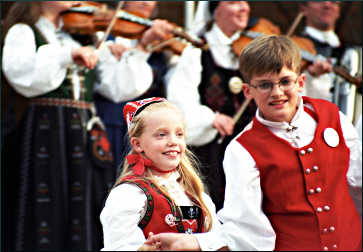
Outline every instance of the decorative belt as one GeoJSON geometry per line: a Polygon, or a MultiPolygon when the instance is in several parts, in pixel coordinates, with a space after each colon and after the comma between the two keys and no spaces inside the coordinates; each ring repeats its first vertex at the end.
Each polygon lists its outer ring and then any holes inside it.
{"type": "Polygon", "coordinates": [[[94,107],[93,103],[83,101],[79,101],[70,99],[54,98],[35,98],[30,100],[30,104],[34,105],[49,106],[61,106],[77,108],[84,109],[92,109],[93,105],[94,107]]]}
{"type": "Polygon", "coordinates": [[[104,131],[106,129],[102,121],[96,114],[96,110],[94,104],[89,102],[73,100],[72,99],[52,98],[35,98],[30,100],[30,104],[34,105],[49,106],[61,106],[77,108],[84,109],[88,109],[90,110],[92,115],[90,119],[88,120],[87,125],[86,127],[88,131],[92,129],[94,124],[98,124],[104,131]]]}

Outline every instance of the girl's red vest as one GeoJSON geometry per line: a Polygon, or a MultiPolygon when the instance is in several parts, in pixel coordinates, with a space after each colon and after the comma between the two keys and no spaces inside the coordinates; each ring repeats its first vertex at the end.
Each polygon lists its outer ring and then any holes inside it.
{"type": "Polygon", "coordinates": [[[353,201],[349,193],[346,175],[349,165],[349,158],[350,152],[344,140],[339,117],[339,111],[336,105],[326,101],[303,97],[305,103],[310,103],[315,110],[314,118],[318,122],[313,141],[307,146],[300,148],[294,148],[286,141],[276,136],[254,117],[252,129],[243,133],[237,140],[250,154],[255,161],[260,172],[261,187],[263,194],[263,211],[269,219],[276,233],[276,241],[275,250],[341,250],[345,251],[362,249],[362,225],[353,201]],[[333,128],[339,134],[339,145],[331,148],[324,140],[324,132],[325,128],[333,128]]]}
{"type": "Polygon", "coordinates": [[[150,232],[156,234],[164,232],[184,233],[188,232],[189,227],[195,233],[200,233],[205,232],[204,226],[205,214],[201,211],[200,217],[197,222],[192,224],[191,221],[184,220],[181,212],[174,203],[151,182],[147,179],[134,176],[128,176],[123,179],[121,183],[131,183],[137,185],[145,194],[147,198],[147,207],[145,215],[138,225],[143,231],[146,239],[150,232]]]}

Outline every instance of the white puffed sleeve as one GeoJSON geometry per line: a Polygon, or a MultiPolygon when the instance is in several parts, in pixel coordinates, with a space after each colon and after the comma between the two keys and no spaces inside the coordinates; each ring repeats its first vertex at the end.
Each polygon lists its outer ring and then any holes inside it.
{"type": "Polygon", "coordinates": [[[145,93],[150,87],[153,81],[153,75],[151,66],[147,63],[150,53],[146,53],[136,48],[126,50],[122,55],[120,60],[113,56],[107,46],[103,46],[98,54],[99,56],[99,63],[97,67],[98,74],[97,83],[95,87],[95,91],[114,102],[117,103],[124,101],[133,99],[145,93]]]}
{"type": "Polygon", "coordinates": [[[198,88],[201,81],[202,68],[201,61],[201,50],[190,46],[183,50],[183,52],[179,59],[178,63],[169,70],[166,77],[167,89],[167,99],[178,106],[183,111],[187,129],[187,144],[198,146],[206,144],[213,140],[216,136],[218,132],[212,125],[216,115],[209,107],[201,104],[198,88]]]}
{"type": "MultiPolygon", "coordinates": [[[[4,41],[2,63],[2,70],[9,83],[17,92],[26,97],[32,97],[44,94],[56,89],[61,85],[66,75],[67,65],[73,62],[71,55],[72,46],[63,46],[57,43],[51,43],[43,45],[36,49],[35,36],[33,31],[28,25],[22,24],[16,24],[9,29],[4,41]]],[[[78,47],[78,44],[73,45],[78,47]]]]}
{"type": "Polygon", "coordinates": [[[106,201],[105,206],[102,211],[100,217],[103,229],[104,239],[104,246],[103,251],[114,251],[118,250],[125,251],[135,251],[142,246],[145,241],[145,238],[142,230],[138,226],[138,224],[144,215],[147,202],[147,199],[142,190],[135,185],[131,184],[122,184],[113,189],[110,193],[106,201]]]}

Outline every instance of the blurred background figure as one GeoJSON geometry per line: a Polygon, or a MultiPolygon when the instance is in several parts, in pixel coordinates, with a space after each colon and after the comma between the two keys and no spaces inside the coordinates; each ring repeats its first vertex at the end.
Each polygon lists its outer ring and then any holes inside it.
{"type": "MultiPolygon", "coordinates": [[[[123,68],[118,70],[123,78],[120,86],[102,86],[96,85],[95,91],[96,91],[95,99],[97,110],[100,116],[105,123],[115,157],[115,179],[121,171],[120,165],[124,156],[128,151],[127,129],[126,124],[122,115],[123,106],[129,101],[142,99],[155,96],[160,97],[165,97],[165,86],[164,77],[171,59],[171,55],[164,51],[156,52],[150,52],[146,46],[165,40],[173,27],[166,20],[154,19],[150,28],[146,28],[144,32],[138,36],[131,38],[127,36],[110,36],[106,43],[119,61],[123,63],[123,68]],[[117,98],[112,94],[118,93],[117,98]]],[[[128,13],[136,15],[144,19],[149,21],[155,12],[158,4],[156,1],[125,1],[122,10],[128,13]]],[[[100,80],[106,81],[109,76],[100,76],[100,80]]],[[[104,35],[100,32],[97,36],[101,37],[104,35]]]]}
{"type": "Polygon", "coordinates": [[[117,61],[107,47],[101,47],[96,50],[93,44],[82,44],[73,38],[71,34],[65,30],[64,12],[80,4],[78,1],[47,1],[41,2],[14,3],[9,10],[3,24],[2,62],[3,84],[18,96],[26,100],[24,114],[20,115],[19,125],[15,125],[16,129],[15,144],[11,146],[6,142],[1,154],[10,154],[2,160],[2,167],[6,176],[5,182],[4,205],[11,210],[6,210],[5,223],[7,250],[99,250],[102,245],[102,235],[101,224],[98,218],[106,195],[114,180],[112,162],[113,158],[109,143],[101,120],[97,116],[93,101],[93,88],[95,79],[99,78],[98,86],[110,85],[118,86],[120,74],[117,70],[121,68],[122,62],[117,61]],[[16,153],[16,160],[10,157],[16,153]],[[108,76],[105,82],[102,76],[108,76]]]}
{"type": "Polygon", "coordinates": [[[351,76],[355,76],[361,73],[360,65],[361,55],[361,47],[355,46],[348,43],[343,43],[335,31],[337,23],[341,14],[341,3],[337,1],[323,1],[319,2],[305,2],[301,4],[301,10],[305,18],[305,27],[301,34],[313,41],[317,54],[324,57],[317,60],[307,68],[307,77],[305,93],[307,96],[324,99],[332,101],[339,106],[340,110],[344,113],[353,121],[356,100],[356,86],[348,82],[334,73],[333,68],[334,65],[342,66],[351,76]]]}

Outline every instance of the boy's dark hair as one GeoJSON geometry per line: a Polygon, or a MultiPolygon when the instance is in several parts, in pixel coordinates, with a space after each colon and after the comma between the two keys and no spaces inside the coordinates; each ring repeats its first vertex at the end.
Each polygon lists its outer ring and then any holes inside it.
{"type": "Polygon", "coordinates": [[[284,66],[300,75],[301,56],[299,47],[291,39],[286,36],[272,35],[266,35],[257,38],[252,41],[243,49],[239,58],[240,69],[244,82],[249,83],[252,78],[256,75],[262,75],[266,73],[279,73],[284,66]]]}

